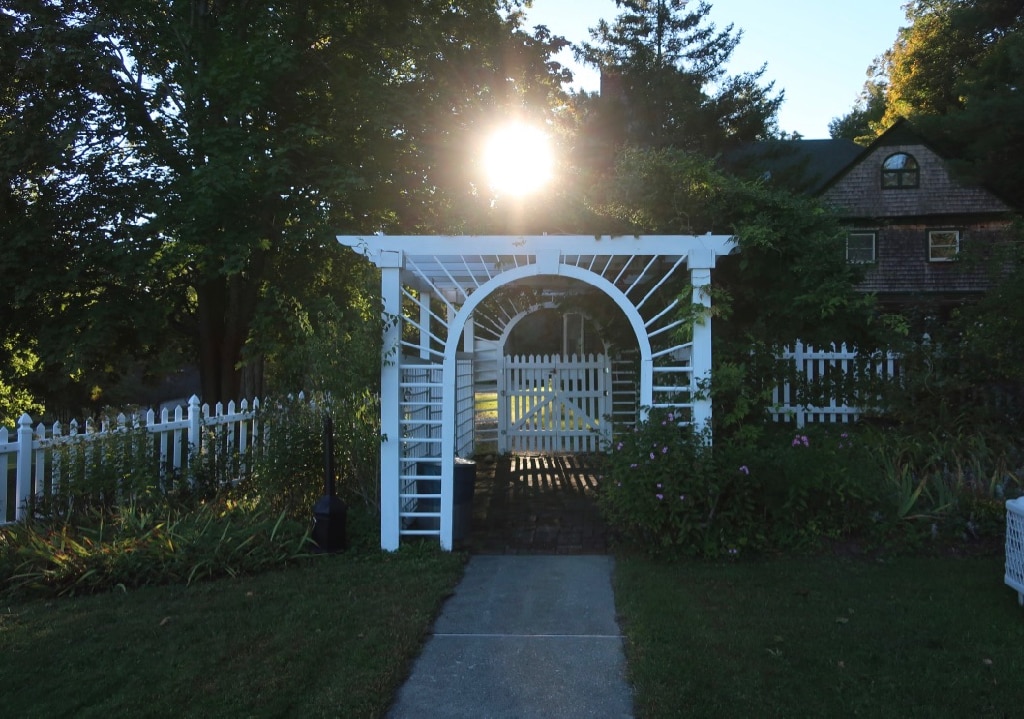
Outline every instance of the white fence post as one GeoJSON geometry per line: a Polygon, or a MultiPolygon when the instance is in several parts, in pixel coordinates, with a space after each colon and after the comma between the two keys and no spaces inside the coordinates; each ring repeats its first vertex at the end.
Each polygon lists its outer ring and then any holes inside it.
{"type": "Polygon", "coordinates": [[[187,467],[188,459],[188,453],[200,451],[202,420],[202,413],[199,399],[196,395],[192,395],[189,399],[188,404],[188,442],[189,446],[186,450],[186,459],[184,463],[187,467]]]}
{"type": "MultiPolygon", "coordinates": [[[[799,339],[795,344],[793,352],[793,359],[796,366],[797,375],[807,376],[809,369],[806,365],[806,359],[805,346],[799,339]]],[[[799,404],[795,406],[795,420],[797,428],[804,428],[806,419],[806,412],[803,404],[799,404]]],[[[791,401],[795,392],[795,388],[790,385],[787,400],[787,404],[791,401]]]]}
{"type": "Polygon", "coordinates": [[[18,437],[18,455],[16,465],[16,500],[15,517],[16,521],[22,521],[28,509],[29,499],[32,493],[32,479],[31,470],[33,431],[31,424],[32,420],[26,412],[19,418],[18,437]]]}

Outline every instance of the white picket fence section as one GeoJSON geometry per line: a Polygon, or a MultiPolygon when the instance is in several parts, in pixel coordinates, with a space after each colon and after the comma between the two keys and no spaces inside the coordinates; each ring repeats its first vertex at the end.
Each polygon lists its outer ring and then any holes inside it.
{"type": "Polygon", "coordinates": [[[200,451],[205,443],[211,443],[221,450],[237,451],[241,457],[259,441],[261,429],[257,417],[259,399],[224,405],[218,403],[212,408],[193,395],[185,408],[179,405],[172,413],[165,407],[159,415],[152,409],[132,415],[119,414],[113,422],[105,421],[97,425],[89,419],[82,425],[73,419],[66,429],[58,422],[47,428],[42,422],[33,427],[31,417],[23,413],[14,432],[0,427],[0,524],[23,520],[31,498],[56,490],[62,480],[58,449],[63,447],[80,446],[87,448],[99,438],[125,432],[131,427],[145,428],[152,437],[153,462],[161,471],[171,474],[187,469],[192,453],[200,451]]]}
{"type": "Polygon", "coordinates": [[[799,398],[801,386],[827,386],[831,384],[835,388],[853,381],[870,377],[880,380],[891,380],[900,377],[900,356],[890,351],[879,357],[866,357],[844,344],[820,349],[798,342],[792,347],[785,347],[780,357],[784,360],[791,360],[795,366],[797,381],[784,380],[774,389],[770,414],[775,422],[795,423],[797,428],[809,423],[847,423],[858,420],[874,403],[871,398],[860,398],[856,405],[849,404],[844,400],[851,393],[835,390],[820,404],[803,403],[799,398]]]}

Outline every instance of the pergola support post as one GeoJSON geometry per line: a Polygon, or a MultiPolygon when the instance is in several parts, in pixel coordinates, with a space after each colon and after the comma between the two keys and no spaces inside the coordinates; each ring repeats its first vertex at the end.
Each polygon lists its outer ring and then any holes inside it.
{"type": "Polygon", "coordinates": [[[694,427],[698,432],[710,428],[712,417],[712,408],[709,388],[712,366],[712,330],[710,285],[711,281],[711,270],[715,267],[716,254],[701,248],[691,250],[688,255],[688,268],[690,272],[692,303],[703,308],[694,321],[693,329],[691,363],[692,371],[691,375],[692,417],[694,427]]]}
{"type": "Polygon", "coordinates": [[[381,264],[381,284],[385,327],[382,350],[381,389],[381,483],[380,487],[381,529],[381,548],[393,552],[399,548],[400,536],[400,509],[401,427],[400,423],[401,407],[400,381],[401,369],[400,324],[397,320],[401,312],[401,279],[402,255],[389,253],[382,256],[382,260],[390,260],[385,264],[381,264]]]}

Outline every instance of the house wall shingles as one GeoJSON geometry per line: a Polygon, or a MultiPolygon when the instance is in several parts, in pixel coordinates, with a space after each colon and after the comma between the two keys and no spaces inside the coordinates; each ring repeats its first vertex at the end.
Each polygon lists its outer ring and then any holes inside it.
{"type": "Polygon", "coordinates": [[[976,293],[985,291],[991,284],[992,268],[987,260],[993,247],[1006,240],[1006,225],[998,222],[968,224],[954,221],[945,224],[923,223],[864,227],[876,232],[876,262],[865,266],[865,277],[859,288],[867,292],[908,294],[923,293],[976,293]],[[928,256],[927,231],[933,229],[961,229],[961,257],[955,262],[929,262],[928,256]]]}
{"type": "Polygon", "coordinates": [[[984,260],[994,246],[1007,238],[1008,224],[1005,218],[1011,209],[984,188],[965,185],[952,176],[942,158],[923,144],[881,145],[862,158],[821,195],[824,201],[838,209],[852,228],[876,231],[876,262],[865,267],[865,278],[860,287],[863,291],[900,296],[982,293],[991,286],[991,269],[984,260]],[[883,161],[896,152],[906,152],[917,160],[919,167],[919,187],[911,189],[881,189],[881,170],[883,161]],[[961,257],[955,262],[929,262],[927,231],[935,229],[956,229],[961,231],[961,257]]]}

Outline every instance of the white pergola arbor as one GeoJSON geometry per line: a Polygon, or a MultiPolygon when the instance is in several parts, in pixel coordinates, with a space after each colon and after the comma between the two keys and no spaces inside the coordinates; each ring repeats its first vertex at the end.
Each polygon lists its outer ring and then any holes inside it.
{"type": "Polygon", "coordinates": [[[557,290],[573,280],[605,293],[622,312],[635,336],[639,352],[639,407],[673,407],[697,427],[711,420],[710,400],[697,390],[711,372],[711,314],[687,312],[685,294],[659,292],[678,272],[689,271],[690,302],[710,310],[709,285],[717,257],[736,250],[732,236],[646,236],[338,236],[338,241],[369,258],[381,270],[381,287],[386,323],[381,380],[381,547],[395,551],[402,536],[434,535],[444,549],[452,549],[455,459],[473,452],[473,420],[472,356],[475,326],[481,323],[500,335],[517,312],[490,311],[482,303],[501,289],[517,283],[557,290]],[[440,490],[423,491],[428,481],[436,484],[440,475],[440,490]],[[695,318],[688,334],[683,317],[695,318]]]}

